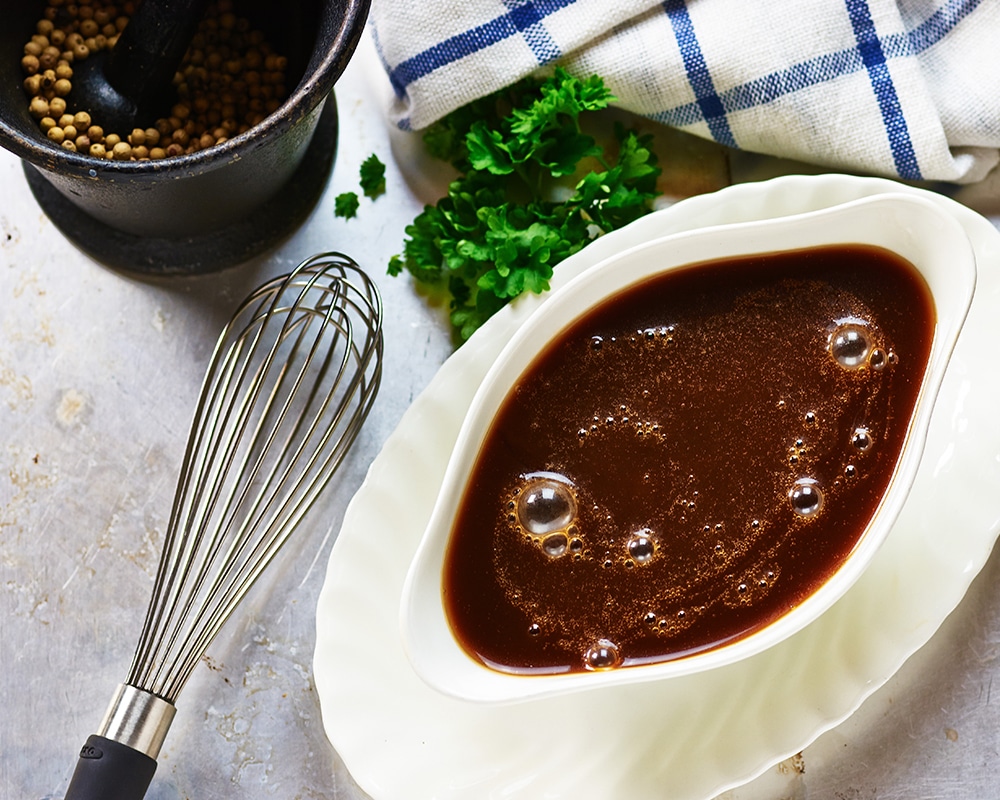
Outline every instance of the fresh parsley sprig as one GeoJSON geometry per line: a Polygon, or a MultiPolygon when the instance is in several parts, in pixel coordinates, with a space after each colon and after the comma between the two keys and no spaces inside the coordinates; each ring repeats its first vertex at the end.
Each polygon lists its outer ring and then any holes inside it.
{"type": "Polygon", "coordinates": [[[385,193],[386,188],[385,171],[385,166],[374,153],[363,161],[359,169],[359,182],[364,195],[374,200],[380,195],[385,193]]]}
{"type": "MultiPolygon", "coordinates": [[[[363,194],[373,200],[384,194],[386,189],[385,166],[374,153],[363,161],[359,169],[359,184],[363,194]]],[[[335,197],[334,216],[350,219],[356,217],[360,204],[360,200],[356,192],[348,191],[339,194],[335,197]]]]}
{"type": "Polygon", "coordinates": [[[524,291],[540,293],[548,289],[554,266],[600,235],[628,223],[651,211],[660,171],[648,137],[616,126],[617,157],[612,159],[580,125],[580,115],[604,109],[615,99],[597,75],[581,81],[559,67],[549,79],[530,78],[455,111],[428,129],[423,138],[430,153],[452,164],[461,173],[436,206],[427,206],[406,229],[402,255],[391,258],[388,272],[394,276],[408,270],[419,283],[446,288],[451,297],[450,319],[459,342],[465,340],[497,310],[524,291]],[[566,180],[582,172],[586,173],[574,183],[566,180]]]}

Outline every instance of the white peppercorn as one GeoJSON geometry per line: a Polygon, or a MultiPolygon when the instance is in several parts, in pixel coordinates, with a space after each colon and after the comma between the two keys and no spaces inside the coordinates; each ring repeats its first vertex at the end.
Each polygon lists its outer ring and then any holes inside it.
{"type": "Polygon", "coordinates": [[[31,99],[29,106],[29,111],[31,115],[38,119],[41,119],[50,115],[50,104],[44,97],[36,96],[31,99]]]}

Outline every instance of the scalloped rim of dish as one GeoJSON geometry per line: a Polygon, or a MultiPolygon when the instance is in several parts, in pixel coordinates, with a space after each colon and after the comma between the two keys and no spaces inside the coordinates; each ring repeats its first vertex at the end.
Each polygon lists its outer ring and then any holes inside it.
{"type": "Polygon", "coordinates": [[[749,781],[845,720],[930,638],[963,597],[991,553],[1000,525],[1000,504],[993,489],[1000,484],[1000,433],[992,423],[1000,387],[1000,354],[993,345],[1000,333],[1000,234],[990,221],[946,197],[884,179],[835,175],[787,176],[684,200],[598,240],[560,265],[553,282],[556,286],[633,241],[711,225],[801,213],[876,194],[903,191],[929,198],[956,217],[970,236],[980,265],[977,293],[943,385],[926,446],[926,459],[900,517],[866,574],[816,623],[761,655],[718,670],[640,686],[610,687],[576,696],[497,706],[464,703],[432,690],[415,675],[402,648],[398,627],[398,606],[403,580],[433,504],[460,422],[487,367],[521,322],[545,297],[527,296],[498,314],[444,364],[389,437],[348,509],[330,557],[318,604],[314,678],[327,735],[358,786],[376,800],[572,797],[587,795],[626,796],[633,800],[703,800],[749,781]],[[371,532],[392,531],[393,547],[371,532]],[[604,726],[604,736],[593,736],[595,719],[604,726]]]}
{"type": "Polygon", "coordinates": [[[919,466],[936,396],[974,294],[976,279],[975,256],[965,231],[951,216],[924,198],[897,193],[864,198],[812,212],[753,222],[717,226],[644,241],[589,268],[559,289],[520,326],[483,379],[464,421],[429,522],[404,583],[400,612],[403,645],[417,674],[438,691],[465,700],[488,703],[512,702],[613,685],[668,679],[729,664],[754,655],[788,638],[827,611],[859,578],[883,542],[901,510],[919,466]],[[652,277],[714,260],[835,245],[872,245],[900,255],[916,267],[931,291],[937,316],[931,350],[903,447],[883,498],[847,560],[818,590],[772,624],[729,644],[681,658],[609,670],[535,675],[491,669],[466,651],[454,634],[443,603],[444,564],[457,507],[454,499],[464,496],[482,443],[507,396],[543,348],[571,324],[618,293],[652,277]]]}

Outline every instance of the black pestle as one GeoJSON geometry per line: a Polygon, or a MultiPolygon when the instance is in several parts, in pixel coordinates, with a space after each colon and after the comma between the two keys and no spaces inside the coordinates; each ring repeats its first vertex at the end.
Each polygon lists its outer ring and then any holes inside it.
{"type": "Polygon", "coordinates": [[[74,65],[73,86],[69,99],[75,109],[89,112],[95,124],[124,136],[137,127],[146,127],[169,108],[173,92],[172,80],[207,6],[207,0],[141,0],[111,52],[94,55],[74,65]]]}

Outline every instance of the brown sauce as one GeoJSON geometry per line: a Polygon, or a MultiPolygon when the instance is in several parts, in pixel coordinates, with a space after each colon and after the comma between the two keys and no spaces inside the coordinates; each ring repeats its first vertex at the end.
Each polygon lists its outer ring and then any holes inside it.
{"type": "Polygon", "coordinates": [[[701,264],[655,277],[588,312],[537,357],[504,402],[483,445],[460,505],[448,548],[443,589],[447,613],[456,636],[470,654],[497,669],[514,672],[563,672],[671,660],[741,639],[785,614],[827,581],[852,551],[880,502],[899,457],[929,355],[935,320],[929,290],[912,265],[880,249],[859,246],[814,249],[701,264]]]}

